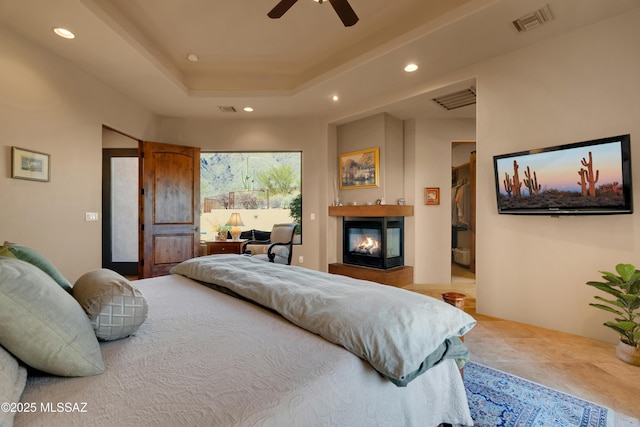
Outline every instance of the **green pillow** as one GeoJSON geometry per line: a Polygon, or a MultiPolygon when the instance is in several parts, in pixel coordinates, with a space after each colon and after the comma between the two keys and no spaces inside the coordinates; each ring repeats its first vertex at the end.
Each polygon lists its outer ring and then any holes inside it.
{"type": "Polygon", "coordinates": [[[6,242],[5,241],[4,246],[0,246],[0,256],[11,257],[25,261],[36,266],[53,278],[63,289],[70,293],[71,291],[71,284],[56,268],[51,262],[38,252],[30,248],[6,242]]]}
{"type": "Polygon", "coordinates": [[[0,344],[17,358],[29,366],[51,374],[63,376],[87,376],[102,373],[104,368],[100,347],[88,317],[74,298],[66,292],[48,275],[38,268],[22,260],[6,257],[0,257],[0,344]]]}

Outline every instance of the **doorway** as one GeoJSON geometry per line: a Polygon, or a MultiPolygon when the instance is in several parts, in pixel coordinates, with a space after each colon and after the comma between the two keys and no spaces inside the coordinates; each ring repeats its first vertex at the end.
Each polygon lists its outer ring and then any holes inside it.
{"type": "Polygon", "coordinates": [[[102,267],[110,269],[130,278],[137,278],[138,271],[138,140],[131,136],[107,126],[102,127],[102,145],[103,149],[102,170],[102,267]]]}
{"type": "Polygon", "coordinates": [[[475,157],[476,145],[475,141],[468,142],[452,142],[451,155],[452,162],[451,169],[451,208],[452,212],[451,219],[451,278],[452,284],[456,283],[475,284],[475,172],[475,157]]]}
{"type": "Polygon", "coordinates": [[[102,201],[102,267],[118,272],[122,275],[132,277],[138,275],[138,149],[114,149],[104,148],[103,152],[102,201]]]}

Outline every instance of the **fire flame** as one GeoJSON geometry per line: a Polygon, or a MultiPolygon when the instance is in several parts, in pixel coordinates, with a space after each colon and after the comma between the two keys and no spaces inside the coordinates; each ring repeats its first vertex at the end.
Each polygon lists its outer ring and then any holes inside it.
{"type": "Polygon", "coordinates": [[[355,251],[356,253],[374,254],[380,250],[380,246],[379,242],[371,237],[366,237],[360,244],[356,246],[355,251]]]}

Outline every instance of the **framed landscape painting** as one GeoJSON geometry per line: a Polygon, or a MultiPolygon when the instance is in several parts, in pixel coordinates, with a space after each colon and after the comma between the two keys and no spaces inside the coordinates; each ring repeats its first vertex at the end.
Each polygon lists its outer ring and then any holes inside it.
{"type": "Polygon", "coordinates": [[[369,149],[339,154],[340,190],[371,187],[378,187],[379,183],[379,147],[369,149]]]}
{"type": "Polygon", "coordinates": [[[439,205],[440,203],[440,188],[438,187],[427,187],[429,188],[425,188],[425,204],[428,205],[439,205]]]}
{"type": "Polygon", "coordinates": [[[47,182],[50,180],[50,155],[48,154],[20,148],[14,146],[12,149],[12,178],[23,179],[47,182]]]}

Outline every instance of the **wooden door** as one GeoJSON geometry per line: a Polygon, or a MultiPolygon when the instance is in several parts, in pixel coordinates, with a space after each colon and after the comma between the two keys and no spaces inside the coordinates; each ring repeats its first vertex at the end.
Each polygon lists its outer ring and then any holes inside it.
{"type": "Polygon", "coordinates": [[[139,244],[140,254],[139,277],[143,278],[167,275],[173,266],[185,260],[199,255],[200,237],[199,229],[200,191],[200,148],[149,142],[140,142],[139,149],[140,196],[139,200],[140,234],[139,244]]]}
{"type": "Polygon", "coordinates": [[[469,268],[472,273],[475,273],[476,259],[475,251],[476,253],[476,151],[473,151],[470,155],[470,175],[469,179],[470,189],[470,207],[471,211],[470,220],[470,263],[469,268]]]}

